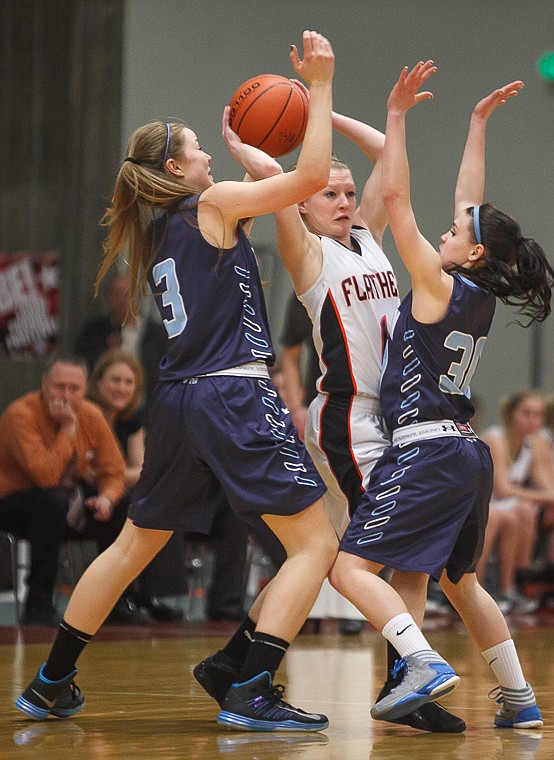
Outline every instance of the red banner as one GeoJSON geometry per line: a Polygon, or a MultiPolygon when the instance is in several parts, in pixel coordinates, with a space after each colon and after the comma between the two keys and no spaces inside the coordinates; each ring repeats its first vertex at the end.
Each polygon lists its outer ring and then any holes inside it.
{"type": "Polygon", "coordinates": [[[58,324],[58,253],[54,251],[29,252],[20,251],[12,253],[0,252],[0,356],[21,358],[50,355],[56,351],[58,324]]]}

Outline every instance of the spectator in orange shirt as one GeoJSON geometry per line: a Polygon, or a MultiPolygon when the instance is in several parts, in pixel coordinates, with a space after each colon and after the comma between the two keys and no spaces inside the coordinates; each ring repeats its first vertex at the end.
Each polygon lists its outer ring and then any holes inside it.
{"type": "Polygon", "coordinates": [[[57,617],[52,602],[60,545],[67,531],[69,522],[81,532],[86,532],[97,538],[105,533],[108,541],[114,539],[120,527],[111,522],[113,505],[119,501],[125,490],[125,465],[116,440],[100,409],[85,399],[87,384],[87,365],[79,359],[58,357],[51,362],[44,373],[40,390],[29,393],[13,401],[0,417],[0,528],[28,540],[31,548],[31,566],[27,581],[28,591],[23,620],[23,624],[56,625],[57,617]],[[86,482],[92,470],[95,474],[93,483],[86,482]],[[70,502],[72,506],[71,516],[68,520],[70,502]]]}

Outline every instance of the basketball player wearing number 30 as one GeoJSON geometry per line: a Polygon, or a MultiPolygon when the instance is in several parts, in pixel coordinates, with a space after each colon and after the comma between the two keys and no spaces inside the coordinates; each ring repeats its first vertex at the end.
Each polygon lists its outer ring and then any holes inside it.
{"type": "Polygon", "coordinates": [[[442,237],[438,251],[420,233],[411,204],[410,177],[406,146],[406,113],[433,94],[420,90],[436,70],[432,61],[417,63],[410,73],[405,66],[389,97],[383,164],[383,197],[397,249],[410,275],[412,289],[401,304],[386,345],[380,399],[393,442],[375,466],[368,487],[342,539],[339,554],[330,574],[331,583],[359,607],[401,655],[394,672],[402,678],[387,696],[382,695],[370,711],[374,719],[389,720],[453,683],[453,672],[430,646],[414,619],[377,574],[383,565],[438,580],[499,682],[494,726],[505,728],[541,728],[542,719],[532,688],[526,681],[505,620],[494,600],[478,583],[475,570],[482,549],[492,487],[492,463],[488,446],[475,435],[467,421],[475,414],[469,386],[488,336],[497,298],[518,307],[529,323],[549,316],[554,273],[537,241],[523,237],[516,221],[489,204],[483,204],[486,126],[491,113],[518,93],[523,84],[518,80],[492,92],[474,106],[456,186],[454,223],[442,237]]]}

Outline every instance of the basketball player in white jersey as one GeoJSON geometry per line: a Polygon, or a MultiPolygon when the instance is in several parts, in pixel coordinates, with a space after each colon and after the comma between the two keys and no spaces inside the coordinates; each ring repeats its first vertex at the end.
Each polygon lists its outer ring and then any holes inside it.
{"type": "MultiPolygon", "coordinates": [[[[299,204],[275,213],[278,251],[291,277],[295,292],[312,319],[314,344],[319,355],[321,374],[317,384],[318,395],[310,404],[305,430],[305,443],[328,489],[324,499],[337,534],[340,538],[363,494],[374,465],[390,441],[381,413],[379,398],[382,353],[388,331],[400,302],[396,280],[392,267],[381,248],[381,240],[388,223],[381,192],[381,160],[385,136],[369,125],[334,112],[333,128],[355,144],[373,165],[358,206],[356,202],[356,188],[349,166],[333,157],[328,186],[299,204]]],[[[465,723],[435,703],[430,703],[397,721],[422,730],[459,733],[465,729],[465,723]]],[[[257,163],[253,160],[253,150],[243,150],[241,142],[224,121],[223,136],[231,153],[254,180],[282,171],[278,163],[261,154],[257,163]]],[[[391,581],[418,622],[422,623],[427,588],[412,573],[399,573],[391,581]]],[[[356,609],[326,582],[309,617],[325,617],[331,608],[340,617],[361,617],[356,609]]],[[[391,669],[397,656],[393,648],[389,646],[388,663],[391,669]]]]}

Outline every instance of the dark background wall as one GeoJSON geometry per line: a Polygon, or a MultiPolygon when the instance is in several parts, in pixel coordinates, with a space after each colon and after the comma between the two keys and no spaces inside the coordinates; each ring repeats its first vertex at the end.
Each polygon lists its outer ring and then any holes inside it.
{"type": "MultiPolygon", "coordinates": [[[[181,116],[198,132],[201,143],[213,156],[212,170],[216,179],[240,178],[240,170],[229,157],[220,137],[220,113],[237,85],[255,74],[269,72],[292,75],[288,55],[290,42],[300,43],[303,28],[315,29],[329,36],[336,54],[334,101],[336,109],[384,129],[388,94],[402,66],[432,57],[439,69],[430,84],[435,98],[408,114],[408,129],[414,208],[423,233],[434,243],[451,224],[455,181],[472,106],[494,88],[518,78],[526,83],[522,94],[492,116],[488,129],[486,198],[521,222],[525,235],[538,239],[554,262],[554,85],[541,81],[535,65],[543,50],[554,49],[554,3],[549,0],[416,0],[302,0],[254,0],[186,2],[179,0],[127,0],[124,39],[123,135],[151,117],[181,116]]],[[[538,383],[554,392],[554,318],[536,329],[524,330],[514,324],[515,312],[500,306],[472,388],[484,401],[484,419],[495,417],[498,397],[522,386],[538,383]]],[[[272,283],[266,294],[276,336],[291,283],[271,250],[275,230],[270,218],[257,220],[253,232],[255,247],[269,246],[261,265],[272,283]]],[[[337,135],[334,148],[350,164],[360,190],[367,175],[366,163],[349,143],[337,135]]],[[[409,285],[389,234],[384,241],[405,293],[409,285]]]]}
{"type": "MultiPolygon", "coordinates": [[[[55,250],[60,254],[60,308],[59,345],[64,351],[72,346],[76,330],[91,310],[93,281],[101,256],[102,233],[98,221],[110,198],[114,172],[120,157],[120,145],[123,0],[1,0],[0,5],[0,105],[0,252],[55,250]]],[[[1,359],[0,364],[1,385],[0,400],[1,408],[14,397],[37,386],[43,366],[41,361],[1,359]]]]}
{"type": "MultiPolygon", "coordinates": [[[[535,63],[543,51],[554,48],[554,4],[549,0],[417,0],[302,0],[73,0],[4,0],[0,3],[2,84],[0,118],[3,127],[0,211],[0,249],[58,248],[63,255],[61,342],[68,345],[91,307],[92,284],[101,253],[102,231],[98,228],[128,136],[139,125],[154,118],[180,117],[189,123],[213,158],[212,169],[216,179],[239,179],[242,173],[229,157],[220,137],[221,110],[238,84],[256,73],[293,74],[288,59],[290,42],[300,43],[303,28],[318,29],[331,39],[336,55],[335,108],[384,129],[387,95],[402,65],[432,57],[440,68],[430,87],[436,98],[409,113],[408,124],[414,206],[423,234],[436,243],[451,223],[455,180],[472,105],[494,88],[519,77],[526,83],[522,95],[492,116],[488,133],[486,198],[520,220],[525,235],[536,237],[554,260],[553,182],[554,87],[539,78],[535,63]]],[[[522,386],[539,383],[545,390],[554,391],[554,318],[536,329],[524,330],[513,324],[514,312],[500,307],[473,388],[484,400],[485,418],[495,418],[497,397],[522,386]]],[[[290,283],[274,251],[274,225],[270,218],[257,220],[253,234],[264,277],[271,281],[266,294],[275,339],[279,332],[290,283]]],[[[0,362],[2,404],[34,382],[40,363],[0,362]]],[[[352,146],[338,135],[334,149],[351,165],[360,190],[367,175],[366,165],[352,146]]],[[[389,234],[384,241],[405,293],[408,285],[389,234]]],[[[294,154],[282,160],[285,167],[296,158],[294,154]]]]}

